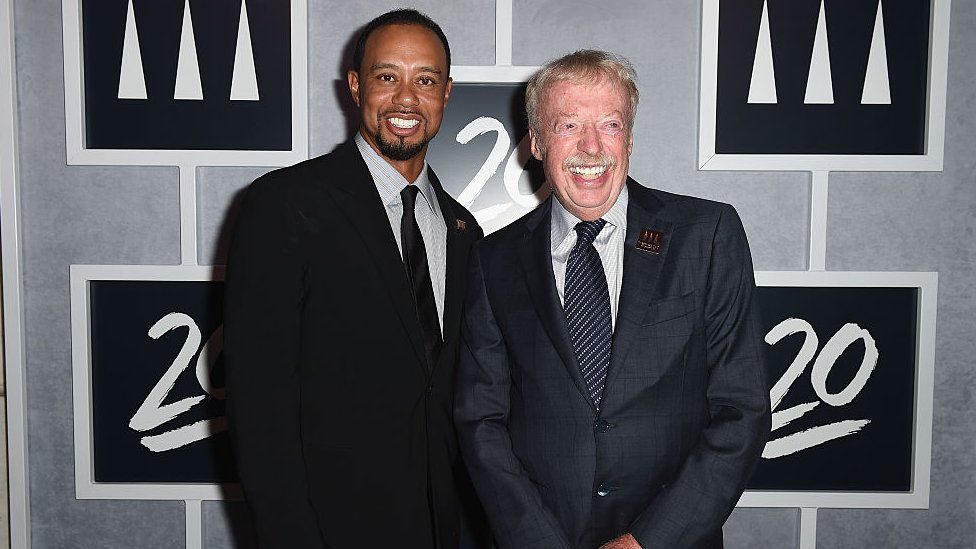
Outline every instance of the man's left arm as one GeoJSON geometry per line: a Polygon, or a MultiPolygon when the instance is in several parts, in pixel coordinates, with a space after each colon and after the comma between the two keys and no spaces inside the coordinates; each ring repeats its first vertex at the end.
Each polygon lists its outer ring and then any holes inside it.
{"type": "Polygon", "coordinates": [[[715,227],[704,300],[705,355],[708,369],[707,398],[710,419],[696,446],[690,453],[676,476],[630,526],[629,531],[645,549],[693,547],[719,532],[742,492],[760,456],[770,430],[770,407],[762,347],[762,332],[751,258],[742,224],[733,207],[725,206],[715,227]]]}

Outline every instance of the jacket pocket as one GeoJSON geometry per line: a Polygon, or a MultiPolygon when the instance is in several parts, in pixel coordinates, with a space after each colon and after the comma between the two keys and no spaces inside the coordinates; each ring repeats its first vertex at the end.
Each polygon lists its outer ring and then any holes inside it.
{"type": "Polygon", "coordinates": [[[692,333],[695,327],[696,296],[694,291],[679,296],[667,297],[653,301],[646,312],[640,324],[646,335],[672,336],[685,335],[692,333]]]}

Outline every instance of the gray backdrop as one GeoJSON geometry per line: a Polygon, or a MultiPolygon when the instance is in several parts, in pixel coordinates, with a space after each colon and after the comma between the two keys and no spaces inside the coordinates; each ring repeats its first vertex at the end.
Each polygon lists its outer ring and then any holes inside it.
{"type": "MultiPolygon", "coordinates": [[[[177,168],[66,166],[60,1],[52,0],[14,0],[19,106],[27,384],[32,535],[35,547],[179,547],[184,543],[183,502],[76,500],[74,496],[68,268],[70,264],[179,264],[180,258],[177,168]]],[[[944,173],[834,173],[830,179],[827,270],[936,271],[940,272],[931,498],[929,510],[820,510],[818,547],[972,547],[976,538],[974,382],[974,262],[976,258],[976,134],[976,3],[957,0],[952,7],[944,173]]],[[[643,99],[636,127],[632,175],[644,184],[732,203],[742,215],[758,270],[805,270],[811,177],[804,173],[696,172],[700,3],[687,0],[620,0],[602,3],[562,0],[514,0],[514,65],[535,65],[579,47],[610,49],[631,58],[638,71],[643,99]]],[[[343,50],[357,26],[394,5],[378,0],[351,2],[309,1],[310,153],[323,154],[345,138],[347,125],[338,105],[349,100],[336,90],[343,50]]],[[[488,65],[494,63],[494,1],[456,0],[449,2],[413,2],[440,23],[451,40],[455,65],[488,65]]],[[[233,196],[264,169],[244,168],[201,168],[198,173],[199,263],[223,263],[222,229],[232,211],[233,196]]],[[[795,547],[799,513],[794,509],[738,509],[725,527],[728,548],[795,547]]],[[[245,526],[240,526],[241,504],[204,503],[205,547],[247,547],[245,526]]]]}

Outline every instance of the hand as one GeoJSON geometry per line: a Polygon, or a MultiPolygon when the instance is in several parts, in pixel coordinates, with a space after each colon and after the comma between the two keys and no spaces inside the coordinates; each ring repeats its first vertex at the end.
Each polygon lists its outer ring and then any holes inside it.
{"type": "Polygon", "coordinates": [[[599,549],[643,549],[642,547],[631,534],[627,533],[616,538],[602,545],[599,549]]]}

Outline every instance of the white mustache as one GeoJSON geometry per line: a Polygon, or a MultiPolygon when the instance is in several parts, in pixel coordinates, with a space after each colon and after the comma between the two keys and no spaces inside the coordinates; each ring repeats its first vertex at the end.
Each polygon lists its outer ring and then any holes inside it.
{"type": "Polygon", "coordinates": [[[602,154],[597,156],[581,155],[576,155],[566,159],[563,163],[564,169],[592,167],[597,166],[609,169],[617,163],[614,158],[608,155],[602,154]]]}

